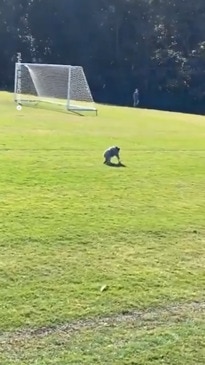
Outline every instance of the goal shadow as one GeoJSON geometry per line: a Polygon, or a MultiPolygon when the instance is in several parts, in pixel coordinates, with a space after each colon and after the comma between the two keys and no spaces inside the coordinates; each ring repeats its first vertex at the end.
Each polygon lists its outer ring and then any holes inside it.
{"type": "Polygon", "coordinates": [[[22,107],[25,108],[31,108],[35,110],[44,110],[61,113],[63,114],[76,116],[83,116],[81,117],[88,116],[93,116],[97,115],[92,112],[94,111],[87,111],[81,112],[73,110],[66,109],[60,104],[52,104],[44,102],[40,102],[36,103],[22,103],[22,107]]]}

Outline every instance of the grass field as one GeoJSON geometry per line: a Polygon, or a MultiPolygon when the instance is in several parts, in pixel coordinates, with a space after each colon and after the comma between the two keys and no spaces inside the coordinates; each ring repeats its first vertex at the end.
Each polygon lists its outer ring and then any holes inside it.
{"type": "Polygon", "coordinates": [[[25,107],[17,113],[10,94],[0,93],[0,322],[0,365],[18,364],[53,365],[82,364],[122,365],[148,365],[153,364],[192,365],[205,364],[205,137],[205,117],[136,109],[99,106],[99,116],[82,117],[53,110],[25,107]],[[122,147],[121,157],[127,168],[113,168],[103,165],[102,151],[113,143],[122,147]],[[100,292],[103,285],[107,285],[107,290],[100,292]]]}

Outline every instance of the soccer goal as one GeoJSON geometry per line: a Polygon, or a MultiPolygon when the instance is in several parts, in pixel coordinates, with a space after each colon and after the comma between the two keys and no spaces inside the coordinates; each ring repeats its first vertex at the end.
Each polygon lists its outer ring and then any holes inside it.
{"type": "Polygon", "coordinates": [[[16,102],[23,105],[26,104],[32,105],[40,102],[56,104],[64,106],[67,110],[81,114],[82,112],[91,111],[97,114],[97,110],[94,103],[90,88],[87,81],[83,68],[80,66],[45,64],[25,63],[17,62],[15,65],[15,75],[14,96],[16,102]]]}

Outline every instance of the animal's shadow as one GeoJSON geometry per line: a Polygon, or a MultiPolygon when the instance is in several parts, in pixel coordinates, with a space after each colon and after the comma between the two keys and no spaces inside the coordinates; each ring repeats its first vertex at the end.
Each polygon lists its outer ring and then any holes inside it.
{"type": "Polygon", "coordinates": [[[106,166],[117,168],[125,167],[127,166],[122,163],[121,162],[117,163],[110,162],[105,164],[108,165],[106,166]]]}

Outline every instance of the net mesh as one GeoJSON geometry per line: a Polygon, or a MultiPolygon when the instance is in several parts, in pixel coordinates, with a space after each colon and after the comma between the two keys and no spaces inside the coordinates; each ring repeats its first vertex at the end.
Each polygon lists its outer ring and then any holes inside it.
{"type": "Polygon", "coordinates": [[[48,102],[61,104],[67,106],[68,109],[75,110],[96,110],[88,83],[82,67],[80,66],[53,65],[33,64],[26,64],[22,63],[17,65],[18,71],[20,67],[21,87],[19,91],[18,83],[19,73],[16,72],[15,79],[15,95],[16,97],[18,92],[18,100],[21,99],[22,103],[27,102],[48,102]]]}
{"type": "Polygon", "coordinates": [[[82,67],[72,67],[70,70],[70,96],[69,94],[70,100],[70,108],[81,107],[84,105],[88,104],[93,102],[92,93],[91,95],[90,89],[88,84],[82,67]]]}

